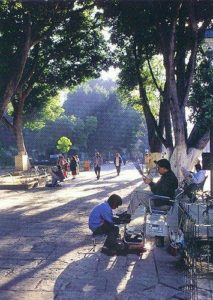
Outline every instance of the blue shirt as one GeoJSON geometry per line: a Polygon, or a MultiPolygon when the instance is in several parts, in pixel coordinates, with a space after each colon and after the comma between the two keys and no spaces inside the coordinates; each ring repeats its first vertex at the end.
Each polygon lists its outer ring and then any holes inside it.
{"type": "Polygon", "coordinates": [[[104,223],[104,221],[106,221],[113,224],[113,216],[112,209],[108,203],[109,202],[104,202],[94,207],[90,214],[89,219],[89,226],[90,230],[94,231],[104,223]]]}

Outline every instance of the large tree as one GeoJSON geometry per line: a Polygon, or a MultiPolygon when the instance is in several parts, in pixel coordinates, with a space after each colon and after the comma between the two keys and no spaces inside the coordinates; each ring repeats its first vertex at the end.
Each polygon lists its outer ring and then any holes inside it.
{"type": "Polygon", "coordinates": [[[166,147],[170,155],[174,170],[180,176],[180,168],[183,164],[187,167],[191,168],[200,153],[208,140],[208,129],[203,132],[195,130],[188,133],[185,107],[188,101],[196,65],[198,47],[202,42],[206,28],[212,24],[212,1],[179,1],[129,1],[119,0],[117,1],[98,1],[99,5],[104,9],[107,20],[107,23],[111,22],[112,41],[118,45],[119,57],[118,65],[129,77],[131,84],[139,88],[140,97],[147,123],[149,134],[149,141],[153,133],[166,147]],[[159,96],[159,110],[157,120],[154,116],[150,106],[147,90],[146,79],[142,71],[145,60],[150,68],[150,73],[156,86],[159,96]],[[150,62],[152,57],[157,54],[162,55],[165,74],[165,78],[163,87],[159,86],[154,73],[150,62]],[[127,64],[124,63],[122,56],[127,60],[127,64]]]}
{"type": "Polygon", "coordinates": [[[0,51],[0,74],[2,79],[1,83],[0,102],[0,116],[9,126],[9,121],[6,117],[8,103],[11,102],[13,106],[13,121],[10,125],[14,132],[16,137],[18,152],[26,153],[22,130],[23,122],[22,117],[25,112],[25,120],[32,112],[32,108],[40,109],[48,101],[49,97],[56,95],[57,90],[66,86],[72,87],[92,76],[98,76],[100,70],[107,67],[107,61],[106,46],[100,32],[101,24],[99,18],[94,14],[92,0],[85,3],[81,1],[69,1],[35,2],[33,1],[29,2],[21,1],[16,3],[10,2],[5,2],[0,5],[1,22],[0,23],[0,38],[1,42],[0,51]]]}

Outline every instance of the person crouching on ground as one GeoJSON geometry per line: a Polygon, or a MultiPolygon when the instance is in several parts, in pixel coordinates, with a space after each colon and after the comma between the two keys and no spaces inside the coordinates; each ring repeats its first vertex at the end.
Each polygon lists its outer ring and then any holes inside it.
{"type": "Polygon", "coordinates": [[[137,209],[137,206],[141,204],[148,208],[149,208],[149,204],[153,207],[168,205],[170,205],[170,202],[166,203],[166,201],[163,201],[163,202],[159,199],[153,199],[156,195],[161,196],[165,196],[174,199],[175,195],[175,191],[178,187],[178,180],[177,178],[171,169],[171,167],[170,162],[166,159],[161,159],[157,161],[155,161],[158,171],[161,176],[161,178],[155,183],[153,182],[151,178],[144,176],[143,179],[144,183],[148,184],[151,190],[152,191],[144,191],[140,198],[141,203],[131,203],[131,209],[134,213],[135,209],[137,209]]]}
{"type": "Polygon", "coordinates": [[[61,186],[57,183],[59,182],[63,182],[65,178],[61,168],[58,164],[57,169],[58,170],[55,170],[52,168],[51,167],[48,169],[49,173],[52,177],[52,181],[51,186],[54,187],[61,186]]]}
{"type": "Polygon", "coordinates": [[[89,216],[89,228],[93,233],[93,235],[97,235],[106,234],[107,236],[104,246],[112,253],[110,254],[115,254],[118,249],[117,239],[119,235],[119,227],[115,225],[115,224],[113,220],[113,212],[111,211],[122,205],[122,201],[121,197],[116,194],[112,194],[108,199],[107,201],[98,205],[94,207],[89,216]]]}

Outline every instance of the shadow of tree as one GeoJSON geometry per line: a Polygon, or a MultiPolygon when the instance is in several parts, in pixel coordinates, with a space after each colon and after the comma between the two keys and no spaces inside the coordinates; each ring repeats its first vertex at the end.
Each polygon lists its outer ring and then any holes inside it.
{"type": "MultiPolygon", "coordinates": [[[[0,238],[1,242],[0,253],[0,261],[1,267],[9,270],[7,277],[0,286],[0,290],[18,290],[24,285],[29,289],[33,289],[41,283],[47,276],[47,270],[52,270],[54,278],[68,266],[78,250],[88,244],[87,236],[88,232],[87,223],[89,212],[95,204],[104,199],[111,193],[119,192],[123,193],[124,189],[128,189],[124,198],[124,203],[127,203],[129,195],[134,187],[142,180],[137,178],[136,180],[111,182],[110,179],[104,181],[97,192],[97,187],[91,189],[91,194],[86,196],[78,195],[78,192],[72,194],[71,184],[66,183],[63,189],[63,195],[61,195],[61,190],[37,189],[27,191],[15,192],[5,192],[6,198],[4,201],[12,201],[16,203],[11,209],[8,208],[0,211],[0,238]],[[22,206],[19,202],[20,197],[24,200],[22,206]],[[54,207],[50,206],[54,203],[54,207]]],[[[87,189],[88,182],[92,181],[87,179],[75,184],[75,188],[87,189]]]]}

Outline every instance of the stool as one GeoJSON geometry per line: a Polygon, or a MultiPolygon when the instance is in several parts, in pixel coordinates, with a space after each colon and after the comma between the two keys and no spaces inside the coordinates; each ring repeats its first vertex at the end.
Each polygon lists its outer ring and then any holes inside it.
{"type": "Polygon", "coordinates": [[[95,254],[96,250],[96,246],[99,245],[103,244],[101,245],[103,245],[107,237],[107,235],[105,234],[95,235],[93,234],[88,237],[91,239],[92,239],[92,248],[87,251],[88,252],[77,252],[80,254],[95,254]]]}
{"type": "Polygon", "coordinates": [[[92,233],[92,240],[93,248],[93,252],[95,252],[95,249],[97,245],[104,244],[104,243],[106,240],[107,236],[106,234],[98,235],[93,235],[92,233]]]}

